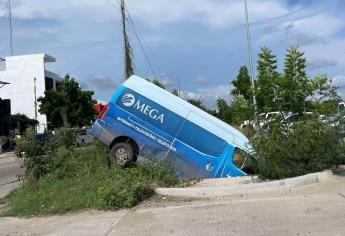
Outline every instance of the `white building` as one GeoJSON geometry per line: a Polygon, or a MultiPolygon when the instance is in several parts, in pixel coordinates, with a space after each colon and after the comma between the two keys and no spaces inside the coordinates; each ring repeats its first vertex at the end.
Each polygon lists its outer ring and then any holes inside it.
{"type": "Polygon", "coordinates": [[[32,119],[36,119],[39,123],[37,130],[38,133],[44,132],[47,127],[47,119],[46,115],[38,113],[39,105],[36,101],[39,97],[44,96],[44,92],[49,89],[56,89],[62,79],[56,74],[46,70],[44,65],[47,63],[55,62],[56,59],[46,54],[33,54],[31,55],[25,55],[6,57],[0,70],[0,81],[9,82],[9,84],[0,89],[0,98],[5,99],[11,99],[11,114],[21,113],[26,115],[32,119]]]}

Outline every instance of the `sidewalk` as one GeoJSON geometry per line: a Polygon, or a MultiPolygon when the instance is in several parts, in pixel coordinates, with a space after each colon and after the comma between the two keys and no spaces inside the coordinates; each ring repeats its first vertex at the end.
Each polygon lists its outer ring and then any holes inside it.
{"type": "Polygon", "coordinates": [[[283,192],[273,192],[262,194],[253,194],[246,196],[234,196],[230,198],[216,199],[179,200],[160,197],[160,201],[152,200],[132,209],[111,212],[107,211],[87,211],[68,215],[44,217],[35,217],[26,219],[9,217],[0,218],[0,235],[110,235],[123,236],[188,235],[254,235],[271,236],[280,235],[345,235],[345,177],[335,177],[326,182],[306,185],[293,191],[283,192]]]}

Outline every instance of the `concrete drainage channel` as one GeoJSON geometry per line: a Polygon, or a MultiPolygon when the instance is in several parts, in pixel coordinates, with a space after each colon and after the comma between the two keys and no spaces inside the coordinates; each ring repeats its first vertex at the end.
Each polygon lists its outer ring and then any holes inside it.
{"type": "Polygon", "coordinates": [[[239,177],[227,179],[206,179],[194,186],[182,188],[158,188],[154,191],[160,195],[173,197],[196,198],[221,198],[234,196],[243,194],[243,195],[256,193],[277,192],[289,191],[295,188],[311,184],[325,182],[334,176],[331,170],[327,170],[322,172],[313,173],[297,177],[281,180],[262,182],[258,182],[257,177],[239,177]]]}

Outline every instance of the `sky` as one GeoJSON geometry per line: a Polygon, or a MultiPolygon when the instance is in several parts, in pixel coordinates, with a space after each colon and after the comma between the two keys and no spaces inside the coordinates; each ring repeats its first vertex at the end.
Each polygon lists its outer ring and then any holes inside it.
{"type": "MultiPolygon", "coordinates": [[[[181,85],[181,93],[184,98],[202,98],[203,102],[214,109],[216,99],[220,97],[230,101],[230,83],[236,76],[240,67],[248,64],[248,59],[243,0],[126,0],[127,6],[153,70],[151,70],[132,29],[128,28],[130,41],[134,50],[135,74],[147,78],[157,78],[170,90],[178,87],[178,80],[181,85]]],[[[99,0],[95,1],[83,0],[64,1],[58,0],[12,0],[14,55],[38,53],[46,53],[56,58],[57,62],[46,65],[48,69],[63,76],[67,73],[71,74],[81,85],[83,89],[95,90],[95,98],[101,101],[108,101],[115,90],[123,81],[123,45],[120,21],[119,0],[99,0]]],[[[339,92],[345,99],[345,0],[248,0],[248,6],[252,44],[253,58],[256,67],[257,55],[262,47],[269,47],[278,59],[279,71],[283,70],[284,56],[289,45],[297,45],[304,52],[307,59],[307,71],[310,78],[319,74],[327,74],[334,84],[340,87],[339,92]]],[[[0,57],[10,56],[9,40],[7,0],[0,0],[0,57]]]]}

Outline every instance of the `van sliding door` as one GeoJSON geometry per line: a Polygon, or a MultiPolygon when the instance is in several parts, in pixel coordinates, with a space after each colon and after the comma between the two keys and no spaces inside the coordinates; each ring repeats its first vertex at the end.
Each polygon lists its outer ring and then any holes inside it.
{"type": "Polygon", "coordinates": [[[183,176],[188,178],[188,175],[201,178],[214,177],[214,172],[218,167],[219,163],[218,159],[223,153],[227,144],[224,140],[220,138],[210,131],[212,128],[203,117],[190,111],[185,118],[172,143],[172,147],[176,148],[176,150],[173,154],[172,150],[168,150],[166,154],[170,160],[174,160],[177,167],[181,171],[183,176]]]}

